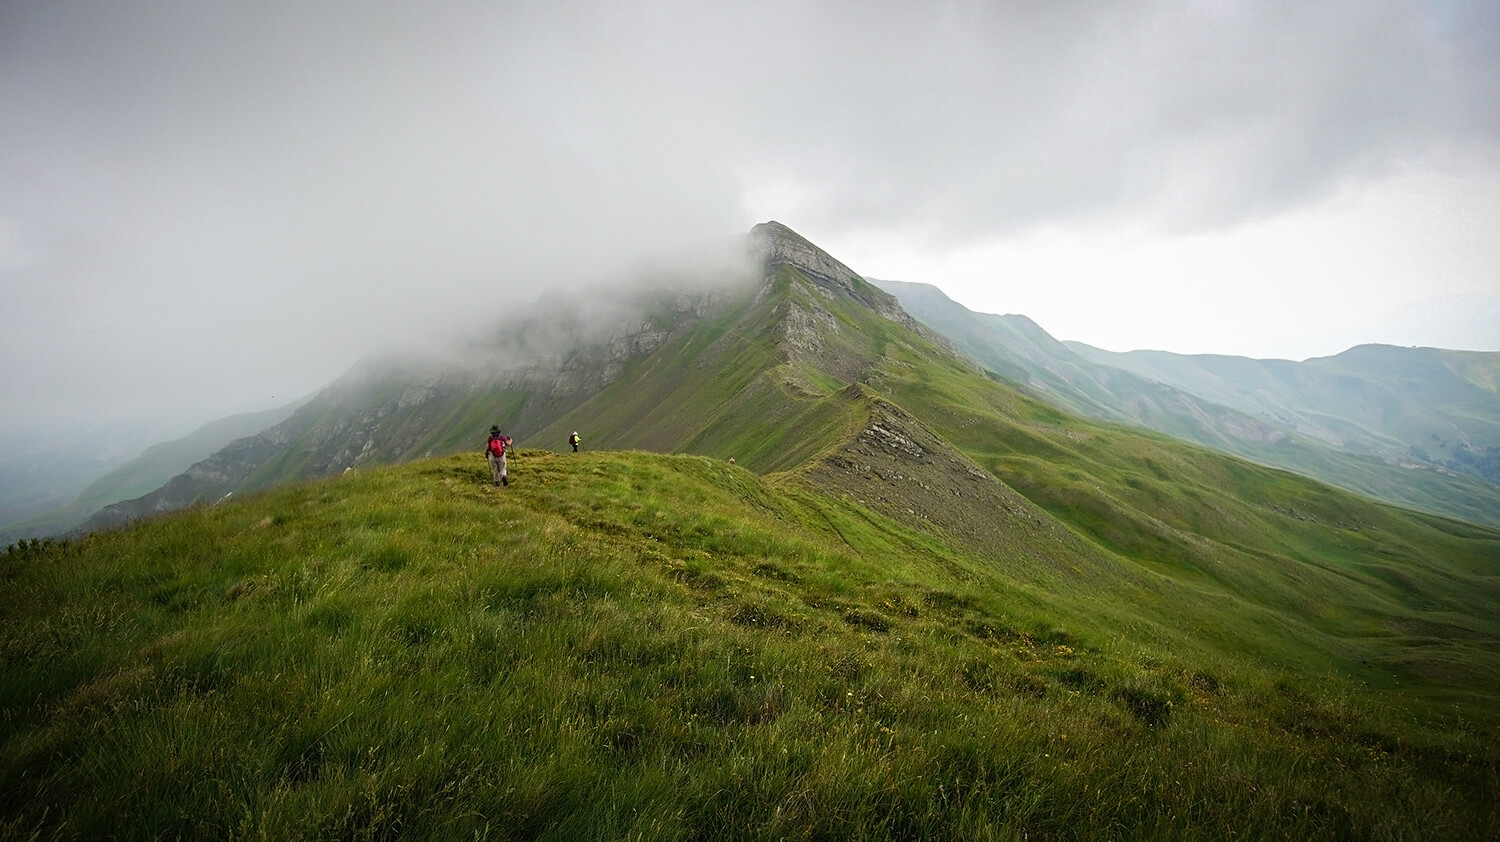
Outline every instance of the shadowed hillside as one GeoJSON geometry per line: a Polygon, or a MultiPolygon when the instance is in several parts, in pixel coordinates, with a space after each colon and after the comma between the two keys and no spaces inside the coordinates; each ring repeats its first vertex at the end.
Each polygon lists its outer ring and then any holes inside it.
{"type": "Polygon", "coordinates": [[[209,424],[180,439],[152,446],[139,456],[95,479],[74,496],[67,504],[44,515],[0,529],[0,543],[8,543],[20,537],[61,534],[78,526],[106,505],[139,497],[156,489],[193,465],[219,451],[231,443],[285,420],[301,402],[269,411],[231,416],[209,424]]]}

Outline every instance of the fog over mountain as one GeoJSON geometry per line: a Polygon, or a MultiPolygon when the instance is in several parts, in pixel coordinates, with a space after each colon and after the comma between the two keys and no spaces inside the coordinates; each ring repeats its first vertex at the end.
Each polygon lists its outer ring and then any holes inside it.
{"type": "Polygon", "coordinates": [[[936,284],[977,312],[1025,312],[1057,336],[1109,347],[1294,357],[1326,334],[1349,344],[1426,297],[1500,295],[1500,7],[1485,2],[1155,3],[677,3],[66,3],[0,6],[0,360],[0,432],[83,429],[91,424],[183,435],[210,419],[297,400],[387,345],[435,347],[543,294],[631,274],[648,255],[712,249],[762,219],[779,218],[868,274],[936,284]]]}

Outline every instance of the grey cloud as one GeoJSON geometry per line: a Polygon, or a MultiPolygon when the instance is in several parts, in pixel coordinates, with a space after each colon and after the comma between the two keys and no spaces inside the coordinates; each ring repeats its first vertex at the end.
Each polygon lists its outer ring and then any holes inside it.
{"type": "Polygon", "coordinates": [[[942,239],[983,237],[1001,229],[1084,216],[1125,215],[1170,227],[1227,225],[1319,198],[1348,178],[1361,178],[1460,138],[1494,152],[1497,98],[1488,97],[1500,58],[1494,27],[1438,27],[1434,10],[1414,3],[1343,3],[1047,4],[1089,13],[1028,20],[987,5],[950,5],[927,21],[891,17],[865,28],[866,40],[836,43],[801,102],[800,142],[776,145],[765,170],[800,169],[824,190],[812,208],[821,227],[876,224],[899,228],[918,216],[942,239]]]}
{"type": "Polygon", "coordinates": [[[1349,0],[1321,3],[762,2],[758,3],[143,3],[5,4],[0,13],[0,301],[12,322],[1,338],[0,411],[7,416],[198,414],[194,422],[309,391],[384,342],[469,324],[550,289],[569,289],[655,254],[749,229],[745,190],[770,179],[797,186],[798,202],[771,214],[802,230],[866,229],[960,245],[1040,223],[1129,216],[1165,227],[1226,225],[1304,202],[1403,160],[1463,147],[1494,163],[1500,52],[1493,4],[1349,0]]]}
{"type": "Polygon", "coordinates": [[[688,130],[689,115],[642,95],[640,107],[624,107],[630,85],[561,51],[560,19],[538,34],[516,15],[482,6],[367,7],[363,4],[269,7],[135,4],[9,11],[0,62],[0,125],[15,142],[0,152],[0,219],[9,220],[1,282],[7,310],[23,317],[4,337],[6,415],[41,414],[51,402],[79,412],[224,411],[263,405],[270,395],[313,388],[374,347],[429,333],[599,275],[650,252],[741,228],[735,185],[688,130]]]}

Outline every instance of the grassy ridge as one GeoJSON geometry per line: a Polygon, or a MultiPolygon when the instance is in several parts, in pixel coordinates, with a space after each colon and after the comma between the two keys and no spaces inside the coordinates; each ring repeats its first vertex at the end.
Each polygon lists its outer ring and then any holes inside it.
{"type": "MultiPolygon", "coordinates": [[[[493,490],[476,455],[353,474],[1,558],[0,834],[7,838],[127,836],[590,839],[643,838],[1340,838],[1489,838],[1500,829],[1494,725],[1452,722],[1400,688],[1377,695],[1335,672],[1290,671],[1213,646],[1182,647],[1191,631],[1146,606],[1107,612],[1108,590],[1059,581],[1055,590],[1012,581],[997,565],[847,501],[702,458],[626,453],[557,454],[526,450],[514,462],[512,487],[493,490]]],[[[1252,625],[1253,613],[1231,611],[1221,622],[1252,625]]]]}

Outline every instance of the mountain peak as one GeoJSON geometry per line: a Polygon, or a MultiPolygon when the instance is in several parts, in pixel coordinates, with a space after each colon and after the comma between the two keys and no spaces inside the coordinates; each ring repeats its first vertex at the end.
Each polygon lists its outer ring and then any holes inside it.
{"type": "Polygon", "coordinates": [[[790,265],[819,283],[833,286],[851,295],[856,295],[856,283],[861,277],[845,265],[785,225],[774,220],[755,225],[750,232],[753,244],[768,272],[778,265],[790,265]]]}
{"type": "Polygon", "coordinates": [[[844,264],[788,227],[775,220],[754,225],[750,232],[754,253],[758,255],[768,275],[774,275],[778,268],[785,266],[796,270],[813,283],[831,292],[847,296],[880,314],[919,332],[924,332],[901,307],[895,297],[871,284],[844,264]]]}

